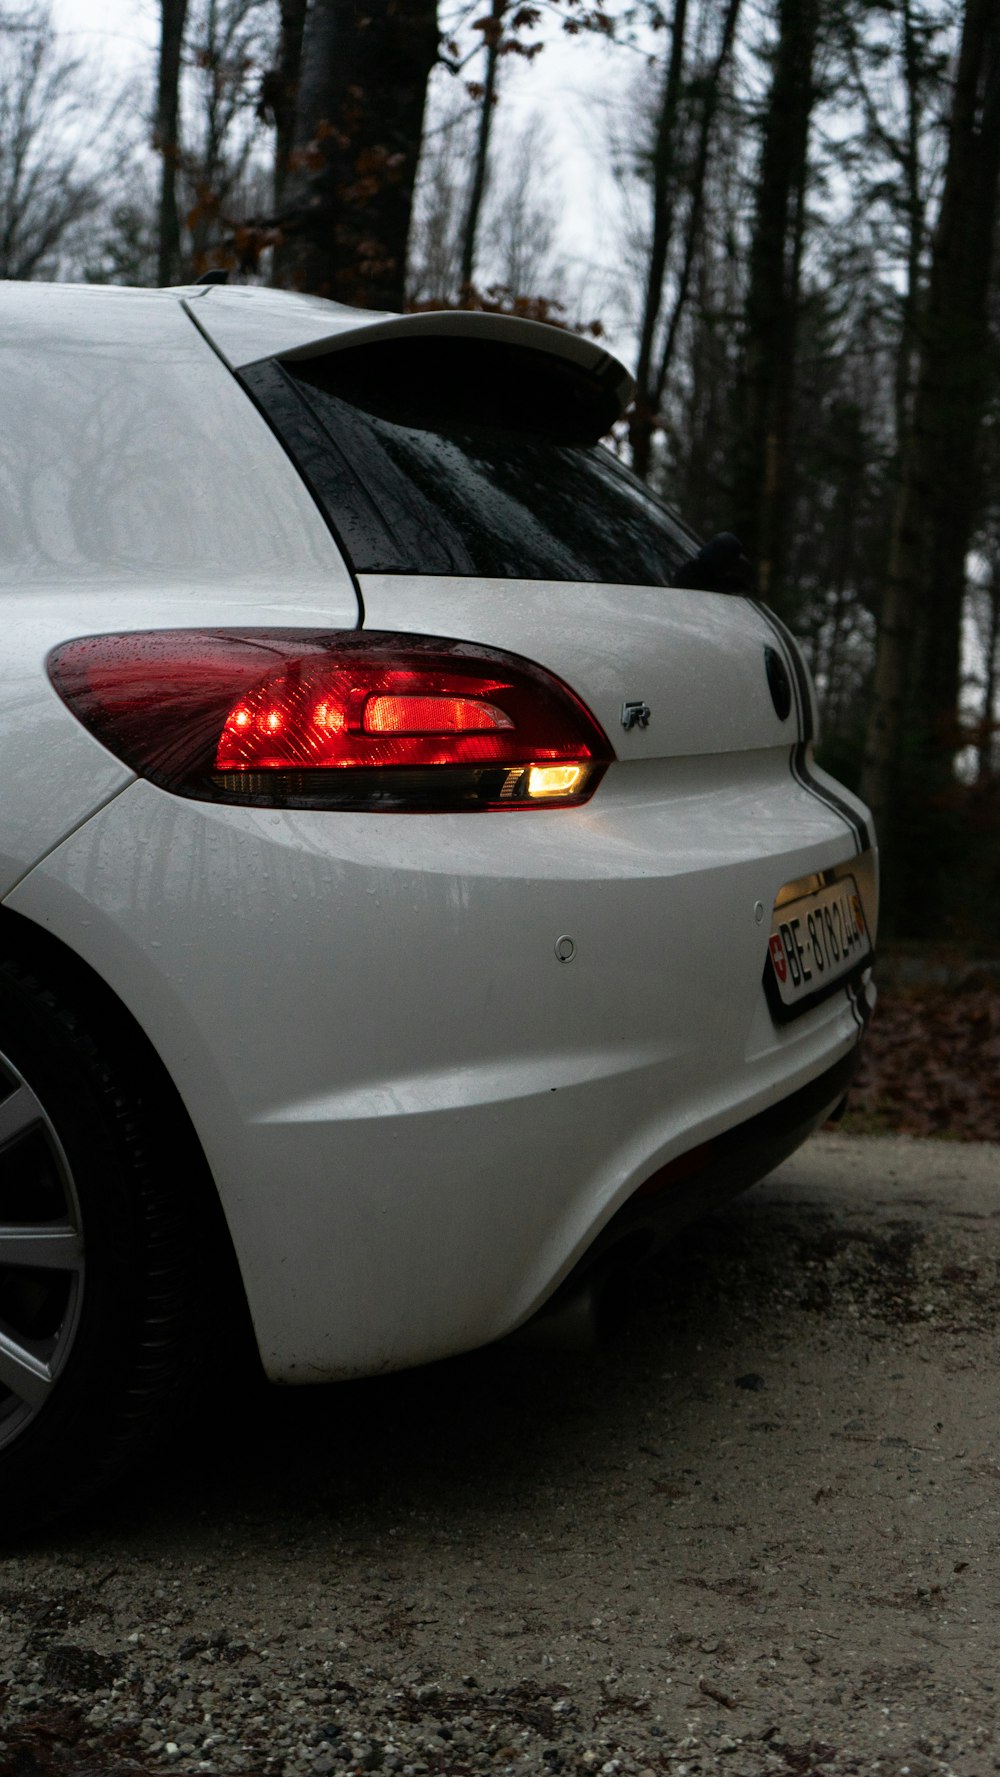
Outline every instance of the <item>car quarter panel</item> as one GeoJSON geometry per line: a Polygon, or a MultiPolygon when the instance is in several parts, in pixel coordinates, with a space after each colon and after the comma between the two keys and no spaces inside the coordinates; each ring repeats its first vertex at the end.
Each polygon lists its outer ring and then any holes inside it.
{"type": "Polygon", "coordinates": [[[57,643],[87,632],[189,622],[292,622],[353,627],[358,621],[357,591],[325,525],[283,448],[171,293],[0,284],[0,478],[0,590],[7,688],[0,723],[5,770],[4,818],[0,835],[0,892],[132,776],[92,739],[59,701],[44,675],[45,655],[57,643]]]}

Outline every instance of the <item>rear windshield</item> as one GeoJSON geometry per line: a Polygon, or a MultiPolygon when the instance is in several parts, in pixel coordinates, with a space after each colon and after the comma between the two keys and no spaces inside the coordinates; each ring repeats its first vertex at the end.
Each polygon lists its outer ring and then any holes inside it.
{"type": "Polygon", "coordinates": [[[443,575],[671,585],[700,543],[592,434],[608,422],[608,399],[583,386],[588,379],[571,364],[503,346],[491,351],[487,342],[422,340],[355,349],[293,364],[262,363],[242,372],[245,382],[307,480],[356,573],[443,575]]]}

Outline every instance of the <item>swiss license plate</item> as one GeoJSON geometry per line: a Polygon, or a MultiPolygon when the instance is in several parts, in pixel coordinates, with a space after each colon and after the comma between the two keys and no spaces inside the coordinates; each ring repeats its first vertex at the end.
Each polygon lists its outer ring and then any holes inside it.
{"type": "Polygon", "coordinates": [[[846,876],[815,891],[775,907],[769,944],[770,962],[779,996],[784,1006],[792,1006],[834,985],[873,952],[854,878],[846,876]]]}

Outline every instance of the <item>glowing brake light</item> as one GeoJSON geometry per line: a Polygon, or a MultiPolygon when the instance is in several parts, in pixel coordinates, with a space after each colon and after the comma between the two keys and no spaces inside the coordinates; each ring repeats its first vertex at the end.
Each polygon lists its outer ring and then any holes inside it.
{"type": "Polygon", "coordinates": [[[388,696],[370,696],[365,706],[363,724],[366,731],[376,733],[442,733],[474,732],[515,726],[509,716],[492,704],[469,698],[404,695],[388,696]]]}
{"type": "Polygon", "coordinates": [[[54,650],[47,665],[54,686],[74,714],[118,757],[165,790],[197,799],[269,806],[425,811],[574,806],[591,796],[614,753],[603,731],[574,693],[536,664],[499,651],[433,638],[356,631],[327,634],[282,630],[158,631],[84,638],[54,650]]]}

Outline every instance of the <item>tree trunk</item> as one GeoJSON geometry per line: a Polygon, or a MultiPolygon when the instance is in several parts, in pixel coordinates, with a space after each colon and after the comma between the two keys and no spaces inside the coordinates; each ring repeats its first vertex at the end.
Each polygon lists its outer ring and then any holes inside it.
{"type": "Polygon", "coordinates": [[[708,169],[714,123],[722,94],[722,82],[733,48],[742,0],[728,0],[719,47],[713,64],[704,82],[704,93],[691,181],[689,209],[685,228],[683,257],[673,304],[652,388],[652,406],[658,411],[662,402],[687,301],[696,254],[700,243],[708,169]]]}
{"type": "Polygon", "coordinates": [[[735,456],[734,525],[757,569],[759,594],[780,609],[783,603],[782,568],[790,496],[788,456],[796,366],[796,344],[800,301],[799,278],[805,198],[808,179],[808,141],[815,96],[814,69],[820,18],[819,0],[778,0],[779,37],[775,51],[762,148],[746,308],[745,353],[738,441],[735,456]]]}
{"type": "Polygon", "coordinates": [[[188,0],[161,0],[161,27],[156,108],[153,145],[161,160],[158,218],[158,285],[168,286],[179,282],[181,275],[180,221],[177,207],[176,188],[179,153],[179,91],[182,50],[188,0]]]}
{"type": "Polygon", "coordinates": [[[913,388],[914,365],[917,346],[917,317],[920,298],[921,270],[925,240],[925,219],[921,183],[921,145],[923,104],[922,75],[911,0],[903,0],[902,23],[902,60],[906,97],[906,133],[902,156],[907,249],[906,278],[903,295],[901,331],[896,361],[895,400],[897,450],[907,434],[913,388]]]}
{"type": "Polygon", "coordinates": [[[463,231],[460,282],[463,293],[467,293],[473,285],[479,220],[487,182],[489,145],[495,104],[500,42],[507,0],[492,0],[490,20],[486,35],[486,63],[476,148],[468,204],[463,231]]]}
{"type": "Polygon", "coordinates": [[[275,126],[274,192],[276,212],[284,202],[285,188],[294,141],[296,104],[300,75],[307,0],[280,0],[280,28],[277,63],[268,80],[267,95],[275,126]]]}
{"type": "Polygon", "coordinates": [[[977,773],[980,783],[993,777],[996,728],[996,706],[1000,665],[1000,562],[993,560],[988,591],[989,619],[984,643],[985,665],[980,737],[977,748],[977,773]]]}
{"type": "Polygon", "coordinates": [[[993,0],[966,0],[943,192],[934,236],[927,302],[918,323],[920,352],[911,428],[906,444],[881,616],[863,786],[879,825],[890,864],[897,863],[902,922],[912,930],[926,918],[917,901],[942,913],[950,842],[945,807],[954,788],[953,761],[959,738],[960,651],[966,563],[978,507],[978,456],[986,386],[989,285],[1000,176],[1000,11],[993,0]]]}
{"type": "Polygon", "coordinates": [[[364,308],[403,308],[406,249],[428,78],[437,56],[438,34],[433,0],[315,0],[305,23],[293,153],[285,178],[283,207],[278,219],[283,239],[276,257],[275,282],[364,308]]]}
{"type": "Polygon", "coordinates": [[[649,473],[652,439],[656,421],[656,404],[650,384],[653,353],[662,300],[664,277],[673,228],[676,194],[675,167],[687,18],[687,0],[675,0],[670,46],[651,159],[652,195],[652,224],[637,361],[635,406],[630,422],[630,444],[633,470],[644,479],[649,473]]]}

